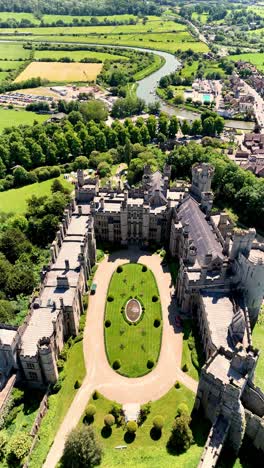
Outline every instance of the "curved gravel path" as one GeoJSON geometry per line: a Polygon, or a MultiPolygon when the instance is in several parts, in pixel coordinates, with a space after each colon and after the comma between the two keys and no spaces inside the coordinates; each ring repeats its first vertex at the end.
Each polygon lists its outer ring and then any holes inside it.
{"type": "Polygon", "coordinates": [[[58,431],[43,468],[54,468],[62,455],[65,440],[68,434],[77,424],[93,391],[97,389],[106,397],[122,404],[133,403],[142,404],[149,401],[159,399],[174,385],[175,381],[179,381],[195,393],[197,389],[197,382],[181,371],[182,339],[182,333],[176,331],[175,324],[175,307],[171,302],[172,285],[169,271],[161,266],[161,259],[159,255],[148,255],[137,249],[133,248],[126,250],[121,250],[105,258],[99,265],[94,280],[97,284],[96,294],[89,297],[89,303],[83,341],[85,362],[87,374],[70,407],[58,431]],[[108,286],[111,277],[117,266],[128,262],[138,262],[147,265],[153,272],[156,278],[161,300],[163,319],[163,335],[160,355],[158,363],[154,370],[143,377],[131,379],[119,375],[108,364],[104,346],[104,309],[108,286]]]}

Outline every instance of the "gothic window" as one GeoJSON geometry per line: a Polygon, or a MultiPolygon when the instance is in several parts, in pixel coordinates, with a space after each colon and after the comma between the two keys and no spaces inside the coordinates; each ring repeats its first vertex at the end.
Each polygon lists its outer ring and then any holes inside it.
{"type": "Polygon", "coordinates": [[[38,380],[37,373],[35,372],[29,372],[29,378],[32,380],[38,380]]]}
{"type": "Polygon", "coordinates": [[[27,363],[27,368],[30,369],[34,369],[34,364],[32,363],[27,363]]]}

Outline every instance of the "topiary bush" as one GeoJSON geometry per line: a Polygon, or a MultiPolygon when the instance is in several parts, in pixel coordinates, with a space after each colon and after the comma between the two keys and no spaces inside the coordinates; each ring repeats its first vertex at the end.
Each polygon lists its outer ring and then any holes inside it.
{"type": "Polygon", "coordinates": [[[152,302],[154,302],[154,303],[158,301],[158,298],[155,294],[152,298],[152,302]]]}
{"type": "Polygon", "coordinates": [[[146,265],[143,265],[142,268],[142,272],[147,272],[147,270],[148,270],[146,265]]]}
{"type": "Polygon", "coordinates": [[[184,372],[188,372],[189,369],[187,364],[185,363],[182,367],[182,371],[184,372]]]}
{"type": "Polygon", "coordinates": [[[164,425],[164,420],[163,416],[159,415],[157,415],[153,420],[153,426],[156,430],[161,431],[164,425]]]}
{"type": "Polygon", "coordinates": [[[90,404],[86,407],[85,414],[86,418],[89,420],[94,417],[94,416],[96,413],[96,409],[95,405],[91,404],[90,404]]]}
{"type": "Polygon", "coordinates": [[[118,266],[116,271],[118,272],[116,273],[122,273],[123,271],[123,267],[122,266],[118,266]]]}
{"type": "Polygon", "coordinates": [[[177,416],[187,415],[189,414],[189,410],[187,404],[183,403],[180,403],[177,409],[177,416]]]}
{"type": "Polygon", "coordinates": [[[121,366],[121,363],[119,359],[114,361],[112,366],[114,370],[118,370],[121,366]]]}
{"type": "Polygon", "coordinates": [[[106,426],[110,427],[114,425],[115,421],[115,417],[111,414],[107,414],[104,418],[104,422],[105,426],[106,426]]]}
{"type": "Polygon", "coordinates": [[[159,327],[161,322],[160,321],[159,319],[155,319],[154,322],[154,327],[157,328],[159,327]]]}
{"type": "Polygon", "coordinates": [[[150,359],[147,361],[147,367],[148,369],[152,369],[154,365],[154,361],[150,359]]]}
{"type": "Polygon", "coordinates": [[[130,433],[135,434],[138,428],[138,424],[134,421],[129,421],[126,426],[127,431],[130,433]]]}
{"type": "Polygon", "coordinates": [[[111,322],[108,318],[105,322],[105,327],[108,328],[111,326],[111,322]]]}
{"type": "Polygon", "coordinates": [[[75,389],[79,389],[81,386],[81,382],[78,378],[75,382],[74,387],[75,389]]]}
{"type": "Polygon", "coordinates": [[[113,302],[114,301],[114,297],[110,295],[107,297],[107,301],[109,302],[113,302]]]}
{"type": "Polygon", "coordinates": [[[179,389],[181,386],[180,382],[177,381],[174,386],[175,386],[176,389],[179,389]]]}

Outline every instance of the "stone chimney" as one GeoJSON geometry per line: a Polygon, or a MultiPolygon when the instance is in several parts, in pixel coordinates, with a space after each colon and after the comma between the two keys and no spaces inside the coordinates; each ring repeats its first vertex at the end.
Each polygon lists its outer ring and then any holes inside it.
{"type": "Polygon", "coordinates": [[[81,215],[82,215],[82,206],[80,205],[78,205],[78,214],[81,215]]]}
{"type": "Polygon", "coordinates": [[[65,259],[65,269],[67,270],[71,269],[70,268],[69,260],[67,259],[65,259]]]}

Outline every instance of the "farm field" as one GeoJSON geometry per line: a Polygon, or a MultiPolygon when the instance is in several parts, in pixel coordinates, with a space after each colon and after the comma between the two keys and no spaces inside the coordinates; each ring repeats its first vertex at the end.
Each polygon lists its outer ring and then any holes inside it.
{"type": "Polygon", "coordinates": [[[234,61],[243,60],[243,61],[247,61],[251,63],[256,66],[259,70],[263,72],[264,70],[264,54],[262,53],[247,53],[243,54],[237,55],[232,55],[228,58],[234,61]]]}
{"type": "Polygon", "coordinates": [[[9,74],[8,72],[2,71],[4,72],[0,72],[0,82],[4,81],[7,77],[9,74]]]}
{"type": "Polygon", "coordinates": [[[196,20],[197,22],[197,20],[203,24],[206,24],[207,22],[208,16],[209,15],[205,13],[199,14],[197,12],[193,12],[192,15],[192,20],[196,20]]]}
{"type": "Polygon", "coordinates": [[[2,60],[7,59],[9,62],[11,59],[15,60],[23,59],[23,60],[28,58],[29,56],[30,51],[25,49],[24,49],[22,44],[4,43],[0,43],[0,59],[2,60]]]}
{"type": "Polygon", "coordinates": [[[89,403],[96,407],[96,413],[92,424],[103,447],[104,451],[104,455],[100,466],[104,468],[111,468],[123,466],[129,467],[160,468],[180,467],[185,468],[197,467],[209,429],[207,422],[196,420],[199,418],[194,418],[191,428],[193,432],[194,443],[186,452],[179,455],[171,455],[166,449],[166,444],[170,436],[170,432],[176,415],[178,406],[182,403],[186,404],[191,413],[194,401],[194,394],[181,384],[180,388],[173,388],[160,399],[151,403],[150,412],[145,422],[138,428],[134,442],[126,443],[126,433],[122,426],[112,425],[112,430],[109,437],[104,437],[105,433],[101,430],[104,426],[104,416],[111,411],[113,402],[107,399],[100,394],[98,400],[90,399],[89,403]],[[164,416],[164,425],[161,436],[158,440],[151,436],[152,420],[158,415],[164,416]],[[126,450],[114,450],[114,447],[125,444],[127,446],[126,450]]]}
{"type": "MultiPolygon", "coordinates": [[[[0,211],[8,213],[12,212],[16,214],[23,214],[27,207],[27,199],[34,195],[38,196],[49,195],[51,192],[51,186],[54,180],[55,179],[50,179],[43,182],[31,184],[20,188],[14,189],[9,190],[4,192],[0,192],[0,211]]],[[[64,186],[68,188],[73,186],[61,176],[60,179],[64,186]]]]}
{"type": "MultiPolygon", "coordinates": [[[[187,32],[157,34],[131,34],[115,36],[117,35],[94,35],[78,37],[79,36],[60,36],[59,40],[60,43],[101,44],[120,45],[146,48],[174,53],[178,50],[184,51],[190,49],[191,49],[195,52],[207,52],[208,48],[206,44],[196,40],[187,32]]],[[[43,42],[43,37],[39,36],[28,36],[26,41],[37,42],[43,42]]],[[[17,36],[12,36],[4,38],[6,39],[17,41],[21,41],[25,38],[17,36]]],[[[56,42],[55,36],[45,36],[45,42],[56,42]]]]}
{"type": "MultiPolygon", "coordinates": [[[[95,26],[80,26],[46,27],[22,28],[19,29],[20,34],[26,32],[36,36],[39,35],[70,35],[75,34],[79,35],[94,34],[119,34],[144,33],[154,32],[173,31],[186,31],[186,26],[176,22],[163,20],[157,17],[155,20],[149,21],[144,25],[141,21],[134,25],[109,25],[105,26],[100,24],[95,26]]],[[[17,29],[17,28],[9,28],[7,33],[13,34],[17,29]]],[[[3,34],[8,30],[5,28],[1,28],[0,33],[3,34]]]]}
{"type": "MultiPolygon", "coordinates": [[[[64,57],[69,57],[77,62],[85,58],[96,58],[104,62],[105,60],[118,61],[122,60],[127,62],[128,58],[120,55],[116,55],[109,53],[100,52],[87,50],[79,50],[75,51],[67,50],[36,50],[34,56],[37,59],[43,59],[47,58],[57,60],[64,57]]],[[[1,61],[0,63],[0,69],[1,67],[1,61]]]]}
{"type": "Polygon", "coordinates": [[[1,60],[1,56],[0,58],[0,68],[2,71],[9,70],[14,70],[21,66],[21,64],[24,62],[19,61],[5,60],[1,60]]]}
{"type": "MultiPolygon", "coordinates": [[[[23,19],[27,20],[34,24],[39,25],[41,21],[35,17],[33,13],[7,12],[0,12],[0,21],[6,21],[11,18],[19,22],[23,19]]],[[[47,15],[43,14],[42,21],[45,23],[50,24],[54,23],[58,21],[62,21],[64,23],[71,23],[74,19],[78,19],[81,23],[82,20],[87,21],[91,20],[91,16],[58,15],[47,15]]],[[[125,14],[123,15],[119,15],[105,16],[97,17],[99,22],[103,22],[105,17],[110,21],[128,21],[131,19],[136,19],[137,17],[133,15],[125,14]]]]}
{"type": "Polygon", "coordinates": [[[41,77],[42,79],[46,79],[52,82],[75,82],[94,81],[100,72],[102,68],[102,63],[61,63],[53,62],[52,64],[47,62],[31,62],[27,67],[15,80],[16,83],[18,83],[34,77],[41,77]]]}
{"type": "Polygon", "coordinates": [[[118,372],[129,377],[137,377],[146,374],[157,363],[160,350],[162,329],[161,314],[161,308],[157,286],[153,273],[149,270],[143,271],[143,265],[139,264],[126,264],[121,267],[121,271],[116,271],[113,275],[110,282],[108,290],[108,297],[105,308],[105,339],[106,351],[110,365],[113,365],[114,361],[120,360],[120,368],[118,372]],[[132,325],[126,321],[124,308],[130,298],[136,298],[140,303],[143,311],[142,317],[137,325],[132,325]],[[147,365],[151,360],[152,366],[147,365]],[[157,324],[153,324],[157,319],[157,324]]]}
{"type": "Polygon", "coordinates": [[[22,125],[31,125],[35,121],[42,122],[48,119],[47,115],[41,115],[31,112],[23,110],[7,109],[0,107],[0,133],[4,128],[8,127],[22,125]]]}

